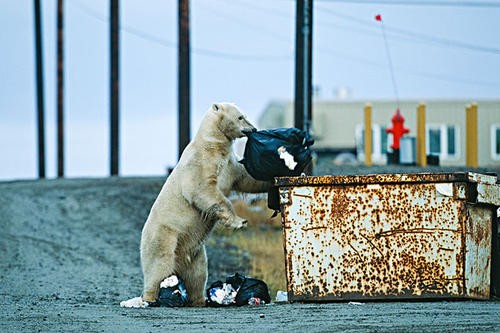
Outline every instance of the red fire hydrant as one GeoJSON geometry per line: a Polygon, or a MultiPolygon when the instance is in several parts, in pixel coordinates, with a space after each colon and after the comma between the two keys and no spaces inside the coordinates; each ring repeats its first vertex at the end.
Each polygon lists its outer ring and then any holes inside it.
{"type": "Polygon", "coordinates": [[[403,135],[409,132],[409,129],[404,127],[404,123],[405,119],[404,118],[401,114],[399,108],[398,108],[395,113],[391,120],[392,122],[392,127],[386,129],[387,134],[388,133],[392,133],[393,135],[393,143],[390,147],[395,150],[399,150],[400,146],[400,140],[403,135]]]}

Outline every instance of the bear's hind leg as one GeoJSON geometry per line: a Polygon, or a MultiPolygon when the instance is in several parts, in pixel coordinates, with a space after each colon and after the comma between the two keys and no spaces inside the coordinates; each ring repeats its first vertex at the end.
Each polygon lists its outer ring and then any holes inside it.
{"type": "Polygon", "coordinates": [[[155,302],[158,296],[161,282],[166,278],[174,274],[176,270],[175,263],[175,251],[177,244],[177,234],[170,232],[163,232],[161,240],[157,239],[143,239],[141,242],[141,260],[143,272],[144,284],[142,299],[148,302],[155,302]]]}
{"type": "Polygon", "coordinates": [[[197,251],[191,255],[191,262],[187,264],[183,272],[184,272],[182,277],[188,294],[189,300],[191,306],[205,306],[205,291],[207,280],[207,259],[205,246],[201,244],[197,251]]]}

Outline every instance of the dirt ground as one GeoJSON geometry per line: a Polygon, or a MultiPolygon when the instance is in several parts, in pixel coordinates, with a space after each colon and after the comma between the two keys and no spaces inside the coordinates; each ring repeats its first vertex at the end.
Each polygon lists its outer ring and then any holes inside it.
{"type": "MultiPolygon", "coordinates": [[[[271,304],[266,306],[233,308],[172,308],[126,309],[119,307],[119,302],[140,295],[142,280],[139,261],[140,231],[151,206],[163,183],[163,178],[108,178],[104,179],[70,179],[6,182],[0,182],[0,332],[152,332],[160,330],[185,332],[234,331],[242,332],[271,331],[325,332],[330,331],[371,332],[500,332],[500,302],[399,302],[385,303],[271,304]]],[[[246,275],[249,258],[221,236],[208,248],[209,264],[209,283],[238,272],[246,275]]]]}

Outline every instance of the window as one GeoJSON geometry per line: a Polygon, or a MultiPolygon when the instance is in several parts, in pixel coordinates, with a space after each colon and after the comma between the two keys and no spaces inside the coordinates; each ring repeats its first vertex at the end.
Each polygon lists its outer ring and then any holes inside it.
{"type": "Polygon", "coordinates": [[[427,138],[428,146],[427,150],[429,154],[434,155],[440,155],[441,153],[441,131],[439,127],[437,128],[429,128],[427,132],[427,138]]]}
{"type": "Polygon", "coordinates": [[[459,135],[458,126],[454,125],[438,124],[427,124],[426,129],[426,150],[427,154],[439,156],[441,160],[457,159],[459,156],[459,135]]]}
{"type": "Polygon", "coordinates": [[[456,148],[455,131],[455,127],[447,126],[447,154],[451,156],[457,155],[456,154],[456,148]]]}
{"type": "MultiPolygon", "coordinates": [[[[385,163],[387,159],[386,153],[390,151],[389,144],[389,139],[390,135],[385,131],[386,127],[376,124],[372,124],[372,161],[375,163],[385,163]]],[[[364,149],[364,124],[358,124],[355,129],[356,146],[357,150],[358,160],[363,161],[365,160],[364,149]]]]}
{"type": "Polygon", "coordinates": [[[491,127],[491,155],[493,160],[500,160],[500,124],[492,124],[491,127]]]}
{"type": "Polygon", "coordinates": [[[392,139],[392,136],[393,135],[386,132],[386,128],[387,127],[383,126],[381,128],[380,126],[381,145],[381,152],[382,154],[386,154],[391,151],[390,146],[389,140],[389,136],[390,134],[392,139]]]}

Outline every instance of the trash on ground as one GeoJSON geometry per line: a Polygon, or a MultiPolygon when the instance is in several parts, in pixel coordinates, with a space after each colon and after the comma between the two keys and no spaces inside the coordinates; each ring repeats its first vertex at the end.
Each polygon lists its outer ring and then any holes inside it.
{"type": "Polygon", "coordinates": [[[284,302],[288,302],[288,293],[286,291],[278,290],[277,293],[276,298],[276,302],[278,303],[284,302]]]}
{"type": "Polygon", "coordinates": [[[262,305],[267,304],[271,301],[267,284],[264,281],[250,277],[246,277],[237,273],[234,275],[227,277],[225,282],[219,281],[214,282],[206,291],[207,300],[206,301],[207,306],[211,306],[215,307],[222,306],[262,305]]]}
{"type": "Polygon", "coordinates": [[[229,305],[233,304],[236,296],[237,292],[231,284],[225,283],[220,282],[222,281],[218,281],[213,284],[210,287],[207,291],[208,302],[209,304],[213,302],[220,305],[229,305]]]}
{"type": "Polygon", "coordinates": [[[149,303],[142,300],[142,297],[139,296],[125,301],[120,302],[120,307],[131,308],[143,308],[148,307],[149,303]]]}
{"type": "Polygon", "coordinates": [[[156,301],[160,307],[182,307],[186,305],[188,300],[188,296],[183,281],[175,275],[173,275],[163,280],[160,284],[160,290],[159,295],[156,301]]]}
{"type": "Polygon", "coordinates": [[[155,302],[151,302],[143,301],[141,296],[130,299],[129,300],[120,302],[120,307],[133,308],[160,307],[182,307],[186,305],[188,300],[188,296],[183,281],[175,275],[173,275],[163,280],[160,284],[160,288],[159,295],[155,302]]]}

